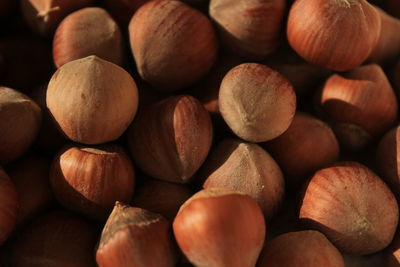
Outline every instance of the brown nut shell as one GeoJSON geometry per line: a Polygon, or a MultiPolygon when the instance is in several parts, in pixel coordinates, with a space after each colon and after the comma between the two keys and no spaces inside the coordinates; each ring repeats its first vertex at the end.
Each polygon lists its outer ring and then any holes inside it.
{"type": "Polygon", "coordinates": [[[353,143],[347,140],[352,138],[351,130],[347,129],[352,126],[360,128],[360,131],[364,131],[373,138],[379,136],[392,127],[395,122],[397,117],[398,105],[394,91],[381,67],[375,64],[371,64],[356,68],[347,73],[342,76],[335,74],[328,78],[323,86],[321,95],[318,101],[324,112],[328,115],[328,119],[334,122],[332,126],[339,139],[343,144],[353,143]]]}
{"type": "Polygon", "coordinates": [[[223,44],[237,54],[245,58],[252,59],[260,59],[270,54],[277,46],[279,42],[280,32],[283,25],[283,21],[286,7],[286,0],[244,0],[239,1],[223,0],[211,0],[209,6],[209,12],[210,16],[217,26],[223,44]]]}
{"type": "Polygon", "coordinates": [[[311,230],[305,230],[307,231],[292,232],[286,233],[279,236],[270,241],[266,246],[260,258],[257,267],[305,267],[314,266],[337,267],[345,267],[345,263],[343,257],[336,247],[320,232],[311,230]]]}
{"type": "Polygon", "coordinates": [[[320,170],[313,176],[306,186],[304,194],[302,198],[299,217],[307,227],[321,231],[338,248],[342,251],[351,254],[363,255],[373,253],[382,250],[390,244],[396,231],[399,217],[398,204],[393,194],[385,183],[374,173],[365,166],[355,162],[343,162],[331,167],[320,170]]]}
{"type": "Polygon", "coordinates": [[[198,192],[183,205],[173,223],[173,229],[177,243],[188,260],[197,267],[214,266],[248,267],[255,266],[265,238],[265,224],[263,214],[257,203],[250,197],[244,194],[226,189],[216,188],[210,188],[198,192]]]}
{"type": "Polygon", "coordinates": [[[199,11],[177,0],[153,0],[142,6],[134,15],[129,25],[129,32],[131,48],[140,76],[152,85],[162,91],[172,91],[186,87],[199,80],[202,76],[206,74],[213,64],[216,58],[217,52],[217,41],[215,33],[211,23],[208,18],[199,11]]]}
{"type": "Polygon", "coordinates": [[[286,184],[291,188],[295,188],[302,184],[308,176],[313,174],[313,172],[321,168],[326,167],[337,160],[339,156],[339,145],[334,133],[328,124],[308,114],[301,112],[297,112],[294,117],[293,121],[287,131],[278,137],[268,142],[262,144],[271,154],[281,167],[285,175],[286,184]]]}
{"type": "Polygon", "coordinates": [[[375,7],[378,11],[380,16],[381,22],[381,28],[379,38],[377,44],[370,54],[368,58],[368,62],[373,62],[379,64],[385,64],[393,62],[397,58],[400,53],[400,36],[397,34],[400,30],[400,20],[391,16],[381,9],[377,7],[375,7]]]}
{"type": "Polygon", "coordinates": [[[179,95],[167,98],[148,107],[138,114],[128,133],[129,148],[137,165],[143,172],[151,177],[171,182],[182,183],[188,183],[204,161],[210,149],[212,140],[212,126],[209,114],[198,100],[191,96],[187,95],[179,95]]]}
{"type": "Polygon", "coordinates": [[[113,63],[103,60],[96,56],[90,56],[85,58],[72,61],[59,68],[53,76],[48,85],[46,100],[47,106],[58,126],[68,138],[74,141],[89,144],[96,144],[108,142],[119,138],[129,125],[133,119],[136,113],[138,105],[138,94],[135,82],[128,72],[113,63]]]}
{"type": "Polygon", "coordinates": [[[0,87],[0,137],[0,163],[5,163],[10,162],[16,159],[26,152],[36,137],[40,127],[41,121],[41,110],[35,102],[25,95],[13,89],[5,87],[0,87]]]}
{"type": "Polygon", "coordinates": [[[285,183],[281,169],[272,157],[266,151],[256,144],[248,143],[233,138],[231,139],[225,139],[218,144],[216,148],[212,151],[200,170],[197,176],[200,180],[203,180],[203,188],[212,188],[214,187],[225,188],[241,192],[247,194],[257,201],[267,219],[271,219],[278,209],[284,197],[285,183]]]}
{"type": "Polygon", "coordinates": [[[289,43],[294,50],[305,59],[314,64],[338,71],[347,71],[363,63],[377,44],[380,32],[381,22],[379,14],[377,10],[365,0],[296,0],[290,9],[287,26],[287,35],[289,43]]]}
{"type": "Polygon", "coordinates": [[[95,55],[103,59],[118,65],[123,65],[124,59],[124,47],[122,34],[119,27],[105,9],[95,7],[91,7],[78,10],[70,14],[61,22],[56,31],[53,40],[53,59],[56,67],[58,68],[71,61],[93,55],[95,55]]]}
{"type": "Polygon", "coordinates": [[[282,134],[289,126],[292,121],[296,108],[296,97],[293,88],[287,80],[277,72],[263,65],[254,63],[245,63],[231,69],[225,76],[221,84],[219,94],[219,109],[225,121],[235,134],[246,141],[255,142],[261,142],[270,140],[282,134]]]}
{"type": "Polygon", "coordinates": [[[79,212],[90,217],[102,220],[106,219],[114,206],[115,201],[129,202],[133,194],[135,182],[135,175],[132,163],[121,147],[115,145],[107,144],[96,148],[71,146],[64,149],[57,155],[52,164],[50,174],[50,180],[55,196],[62,204],[68,208],[79,212]]]}
{"type": "Polygon", "coordinates": [[[158,214],[142,209],[128,206],[117,202],[104,227],[96,253],[96,260],[99,267],[127,267],[131,266],[156,267],[173,267],[177,261],[177,253],[170,229],[170,224],[165,218],[158,214]]]}
{"type": "Polygon", "coordinates": [[[13,230],[15,226],[19,207],[18,195],[16,189],[14,185],[11,181],[9,177],[4,170],[0,166],[0,245],[4,243],[13,230]]]}

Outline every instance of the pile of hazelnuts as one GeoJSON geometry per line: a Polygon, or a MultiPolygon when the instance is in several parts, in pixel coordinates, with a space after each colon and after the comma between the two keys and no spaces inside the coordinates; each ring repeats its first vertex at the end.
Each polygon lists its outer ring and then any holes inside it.
{"type": "Polygon", "coordinates": [[[396,0],[13,0],[0,0],[0,267],[168,267],[179,266],[216,267],[344,267],[400,266],[399,202],[400,198],[400,132],[398,112],[400,88],[400,2],[396,0]]]}

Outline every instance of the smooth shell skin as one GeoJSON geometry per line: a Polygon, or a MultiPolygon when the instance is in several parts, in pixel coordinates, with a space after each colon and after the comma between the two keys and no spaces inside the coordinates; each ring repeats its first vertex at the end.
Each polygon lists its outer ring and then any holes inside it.
{"type": "Polygon", "coordinates": [[[263,65],[254,63],[245,63],[231,69],[225,76],[221,84],[219,94],[219,109],[224,119],[233,132],[242,139],[252,142],[261,142],[270,140],[282,134],[289,126],[292,121],[296,108],[296,96],[292,87],[288,81],[277,72],[263,65]]]}
{"type": "Polygon", "coordinates": [[[74,146],[63,148],[53,161],[50,172],[50,180],[52,188],[57,199],[66,207],[98,220],[105,220],[113,208],[116,201],[129,202],[134,192],[135,180],[135,175],[132,163],[121,147],[109,144],[94,148],[74,146]]]}
{"type": "Polygon", "coordinates": [[[351,69],[364,62],[377,44],[380,32],[381,22],[379,14],[377,10],[365,0],[296,0],[290,9],[287,26],[287,37],[290,45],[298,54],[311,63],[325,67],[337,71],[346,71],[351,69]]]}
{"type": "MultiPolygon", "coordinates": [[[[342,75],[335,74],[328,78],[323,87],[321,95],[318,101],[324,112],[328,115],[328,119],[340,125],[331,124],[339,140],[344,144],[349,143],[348,139],[351,139],[351,132],[347,134],[345,127],[341,127],[340,124],[349,125],[354,127],[358,127],[360,131],[363,131],[372,138],[379,136],[391,128],[394,124],[397,118],[398,105],[396,96],[386,76],[381,67],[375,64],[371,64],[356,68],[342,75]]],[[[359,137],[355,141],[363,139],[359,137]]]]}
{"type": "Polygon", "coordinates": [[[290,187],[296,187],[303,183],[305,179],[315,171],[328,165],[336,161],[339,156],[339,144],[331,128],[324,122],[308,114],[301,112],[297,112],[294,117],[293,121],[287,131],[278,137],[268,142],[262,144],[271,154],[281,167],[285,175],[285,180],[290,187]]]}
{"type": "Polygon", "coordinates": [[[202,190],[189,199],[182,206],[178,214],[173,223],[173,229],[177,243],[184,254],[191,263],[199,267],[211,266],[248,267],[255,266],[258,257],[263,245],[265,237],[265,224],[263,215],[261,210],[255,201],[250,197],[244,194],[225,189],[217,188],[211,188],[202,190]]]}
{"type": "Polygon", "coordinates": [[[97,227],[91,223],[72,213],[64,211],[56,210],[47,213],[38,217],[20,232],[18,236],[12,244],[9,255],[10,261],[10,266],[21,267],[92,267],[96,266],[93,253],[99,233],[97,227]]]}
{"type": "Polygon", "coordinates": [[[177,0],[154,0],[145,4],[134,14],[129,25],[129,34],[131,47],[138,71],[141,77],[155,87],[162,91],[172,91],[186,87],[195,82],[205,75],[212,66],[216,58],[217,52],[217,39],[212,25],[208,18],[200,12],[177,0]]]}
{"type": "Polygon", "coordinates": [[[153,179],[145,178],[145,180],[135,189],[135,193],[132,202],[132,206],[138,207],[154,212],[158,213],[162,215],[167,219],[172,222],[176,215],[181,205],[194,194],[188,186],[184,185],[167,182],[162,181],[153,179]]]}
{"type": "Polygon", "coordinates": [[[17,225],[20,226],[26,223],[37,215],[50,207],[54,202],[53,192],[51,190],[49,178],[50,162],[47,158],[42,157],[35,154],[32,154],[7,166],[6,171],[14,184],[18,194],[19,208],[17,219],[17,225]]]}
{"type": "Polygon", "coordinates": [[[208,113],[199,101],[193,97],[188,95],[178,95],[169,97],[148,107],[139,113],[128,132],[128,137],[129,147],[135,162],[140,169],[147,175],[151,177],[171,182],[182,183],[188,183],[205,160],[211,146],[212,140],[212,126],[210,117],[208,113]]]}
{"type": "Polygon", "coordinates": [[[58,69],[49,82],[47,91],[46,100],[47,106],[51,114],[59,127],[68,138],[74,141],[87,144],[98,144],[108,142],[119,138],[132,121],[136,113],[138,105],[138,93],[136,85],[130,74],[120,67],[110,62],[103,60],[96,56],[90,56],[85,58],[69,62],[58,69]]]}
{"type": "Polygon", "coordinates": [[[337,267],[345,267],[345,263],[341,254],[335,246],[320,232],[311,230],[305,230],[307,231],[291,232],[280,235],[269,242],[261,255],[257,267],[307,267],[314,266],[337,267]]]}
{"type": "Polygon", "coordinates": [[[395,195],[400,196],[400,135],[400,131],[399,125],[385,134],[379,143],[377,150],[377,161],[380,172],[385,180],[390,186],[395,195]]]}
{"type": "Polygon", "coordinates": [[[133,266],[142,267],[174,267],[177,261],[177,254],[176,247],[173,241],[170,229],[171,225],[165,218],[158,214],[147,211],[139,208],[127,206],[117,202],[104,228],[100,239],[99,246],[96,252],[96,260],[99,267],[129,267],[133,266]]]}
{"type": "Polygon", "coordinates": [[[0,87],[0,149],[0,163],[5,163],[13,161],[24,154],[31,145],[36,137],[40,127],[41,121],[41,109],[35,102],[25,95],[13,89],[5,87],[0,87]]]}
{"type": "Polygon", "coordinates": [[[272,157],[266,151],[256,144],[248,143],[233,138],[222,140],[211,153],[196,176],[199,180],[203,180],[203,188],[220,187],[242,192],[250,196],[258,202],[267,220],[271,219],[278,209],[284,197],[285,183],[281,169],[272,157]]]}
{"type": "Polygon", "coordinates": [[[392,240],[397,227],[399,217],[398,204],[393,194],[387,186],[379,177],[366,167],[356,162],[343,162],[331,167],[320,170],[314,175],[305,187],[305,191],[301,203],[299,218],[304,222],[306,226],[321,231],[339,249],[345,253],[361,255],[370,254],[381,250],[388,246],[392,240]]]}
{"type": "Polygon", "coordinates": [[[15,187],[9,177],[4,170],[0,166],[0,245],[4,243],[13,230],[16,223],[17,216],[19,207],[18,195],[15,187]]]}
{"type": "Polygon", "coordinates": [[[51,37],[59,24],[65,16],[74,11],[88,6],[92,4],[95,0],[21,0],[20,3],[22,14],[25,20],[32,30],[36,33],[44,37],[51,37]]]}
{"type": "Polygon", "coordinates": [[[209,6],[209,13],[211,18],[215,23],[219,32],[218,32],[224,45],[242,57],[252,59],[260,59],[271,53],[278,45],[280,36],[280,32],[283,25],[283,20],[286,8],[286,1],[284,0],[211,0],[209,6]]]}
{"type": "Polygon", "coordinates": [[[68,62],[89,56],[95,55],[103,59],[118,65],[123,65],[124,59],[124,51],[123,38],[119,27],[105,9],[95,7],[91,7],[78,10],[67,16],[60,24],[55,33],[53,40],[53,57],[55,65],[58,68],[68,62]]]}
{"type": "Polygon", "coordinates": [[[369,56],[367,62],[373,62],[382,65],[393,62],[397,58],[400,53],[400,35],[395,34],[400,31],[400,20],[391,16],[381,9],[377,7],[375,7],[378,11],[380,16],[381,22],[381,29],[378,42],[369,56]]]}

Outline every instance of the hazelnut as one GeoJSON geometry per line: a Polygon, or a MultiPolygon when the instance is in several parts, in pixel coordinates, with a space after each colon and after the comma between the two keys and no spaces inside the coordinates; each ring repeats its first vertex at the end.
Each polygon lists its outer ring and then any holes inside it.
{"type": "Polygon", "coordinates": [[[123,65],[124,57],[124,53],[123,38],[119,27],[105,9],[95,7],[91,7],[78,10],[72,13],[62,20],[55,33],[53,40],[53,59],[56,67],[60,67],[66,63],[78,59],[93,55],[95,55],[103,59],[118,65],[123,65]]]}
{"type": "Polygon", "coordinates": [[[143,172],[151,177],[172,182],[183,183],[188,183],[194,174],[203,163],[209,151],[212,140],[212,126],[209,114],[198,100],[191,96],[187,95],[178,95],[169,97],[161,101],[149,106],[141,111],[133,123],[128,133],[129,148],[137,165],[143,172]]]}
{"type": "Polygon", "coordinates": [[[0,87],[0,137],[0,163],[5,163],[10,162],[16,159],[26,152],[35,139],[40,127],[41,119],[41,111],[38,105],[27,96],[13,89],[5,87],[0,87]]]}
{"type": "Polygon", "coordinates": [[[361,148],[372,139],[378,137],[393,126],[397,117],[398,106],[395,94],[386,76],[381,67],[375,64],[361,66],[354,69],[349,72],[342,75],[335,74],[327,79],[317,100],[323,111],[331,122],[332,127],[336,135],[345,148],[352,150],[357,150],[361,148]]]}
{"type": "Polygon", "coordinates": [[[132,203],[133,206],[138,207],[154,212],[158,213],[162,215],[167,219],[172,222],[176,215],[181,205],[188,199],[193,195],[192,190],[188,187],[184,185],[161,181],[148,178],[144,181],[136,188],[132,203]]]}
{"type": "Polygon", "coordinates": [[[308,61],[314,64],[338,71],[347,71],[359,65],[365,61],[378,42],[380,32],[381,22],[378,11],[365,0],[297,0],[292,5],[289,13],[287,25],[287,36],[289,43],[298,54],[308,61]]]}
{"type": "Polygon", "coordinates": [[[209,188],[198,192],[183,204],[173,223],[173,229],[177,243],[184,254],[192,264],[199,267],[208,266],[235,266],[246,267],[255,266],[256,262],[264,243],[265,235],[265,224],[263,214],[257,203],[250,197],[244,194],[226,189],[216,188],[209,188]]]}
{"type": "Polygon", "coordinates": [[[64,65],[57,70],[49,82],[47,91],[46,100],[47,106],[58,126],[68,138],[74,141],[89,144],[96,144],[103,143],[117,139],[125,130],[129,125],[135,116],[138,104],[138,94],[136,85],[130,74],[120,67],[110,62],[103,60],[96,56],[90,56],[85,58],[72,61],[64,65]]]}
{"type": "Polygon", "coordinates": [[[93,253],[98,235],[98,228],[80,217],[68,212],[62,211],[52,211],[37,218],[21,232],[11,245],[9,256],[10,266],[21,267],[29,266],[32,267],[68,267],[72,266],[81,267],[95,267],[95,261],[93,253]]]}
{"type": "Polygon", "coordinates": [[[388,246],[392,240],[397,227],[399,217],[398,204],[393,194],[384,182],[374,173],[365,166],[355,162],[342,162],[334,166],[317,171],[310,181],[306,184],[301,204],[299,217],[307,227],[320,231],[340,250],[347,253],[361,255],[370,254],[381,250],[388,246]]]}
{"type": "Polygon", "coordinates": [[[311,230],[306,231],[292,232],[283,234],[275,238],[266,245],[257,265],[259,267],[283,267],[281,266],[289,267],[293,266],[294,267],[323,266],[328,267],[345,267],[344,259],[336,247],[320,232],[311,230]]]}
{"type": "Polygon", "coordinates": [[[96,253],[96,260],[99,267],[116,266],[122,267],[127,266],[173,267],[177,261],[177,253],[170,229],[170,223],[160,215],[148,211],[143,209],[132,207],[117,202],[104,227],[96,253]]]}
{"type": "Polygon", "coordinates": [[[64,17],[73,11],[90,5],[94,3],[94,0],[21,0],[20,3],[22,14],[25,20],[32,30],[39,35],[47,37],[51,37],[55,30],[58,25],[64,17]]]}
{"type": "Polygon", "coordinates": [[[235,134],[246,141],[255,142],[261,142],[270,140],[282,134],[289,127],[295,113],[296,105],[296,97],[293,88],[285,78],[275,71],[263,65],[254,63],[245,63],[231,69],[225,76],[221,84],[219,94],[219,108],[223,118],[235,134]]]}
{"type": "Polygon", "coordinates": [[[339,144],[332,130],[329,125],[318,119],[308,114],[301,112],[297,112],[288,130],[278,137],[261,145],[272,154],[285,174],[287,185],[292,188],[296,188],[304,182],[307,177],[320,168],[326,167],[337,160],[339,156],[339,144]]]}
{"type": "Polygon", "coordinates": [[[223,44],[235,53],[245,58],[252,59],[260,59],[270,54],[278,45],[286,7],[286,0],[266,0],[262,1],[256,0],[244,0],[240,1],[222,0],[211,0],[209,6],[209,12],[210,16],[214,21],[218,29],[223,44]]]}
{"type": "Polygon", "coordinates": [[[17,194],[16,189],[14,185],[4,170],[0,166],[0,245],[4,243],[13,230],[16,222],[19,207],[19,203],[17,194]]]}
{"type": "Polygon", "coordinates": [[[400,20],[393,17],[389,15],[381,9],[377,7],[375,7],[378,11],[380,16],[381,22],[381,28],[378,43],[372,51],[368,58],[368,61],[380,64],[390,63],[393,59],[397,58],[400,53],[400,36],[396,33],[400,31],[400,20]]]}
{"type": "Polygon", "coordinates": [[[200,12],[178,0],[154,0],[142,5],[133,16],[129,25],[129,34],[131,47],[138,71],[141,77],[155,87],[163,91],[172,91],[186,87],[194,83],[207,73],[215,61],[217,53],[217,42],[213,27],[209,19],[200,12]]]}
{"type": "Polygon", "coordinates": [[[19,207],[18,215],[16,219],[18,226],[21,226],[43,211],[50,207],[53,203],[53,195],[51,191],[49,179],[50,161],[47,159],[34,154],[26,157],[7,166],[6,171],[14,184],[18,195],[19,207]]]}
{"type": "Polygon", "coordinates": [[[279,207],[284,197],[284,192],[285,184],[281,170],[275,161],[266,151],[256,144],[248,143],[233,138],[231,139],[225,139],[218,144],[216,148],[212,151],[200,170],[197,176],[203,183],[203,188],[210,188],[214,187],[225,188],[245,193],[255,199],[260,206],[266,218],[271,219],[279,207]]]}
{"type": "Polygon", "coordinates": [[[135,173],[131,162],[120,146],[108,144],[97,147],[85,147],[69,146],[60,151],[53,161],[50,173],[50,182],[56,197],[62,204],[68,208],[79,212],[85,215],[102,220],[106,219],[114,206],[115,201],[120,201],[129,202],[133,194],[135,182],[135,173]]]}

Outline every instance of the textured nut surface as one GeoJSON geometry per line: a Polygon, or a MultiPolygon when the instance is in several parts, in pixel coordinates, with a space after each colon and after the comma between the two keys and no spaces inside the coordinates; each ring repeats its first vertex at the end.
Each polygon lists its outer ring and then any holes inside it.
{"type": "Polygon", "coordinates": [[[289,127],[295,113],[296,105],[296,97],[293,88],[285,78],[275,71],[263,65],[254,63],[244,63],[230,70],[224,78],[221,84],[219,95],[219,105],[220,111],[225,121],[235,134],[246,141],[257,142],[268,141],[280,135],[289,127]]]}
{"type": "Polygon", "coordinates": [[[188,183],[194,174],[199,168],[204,161],[209,151],[212,140],[212,126],[209,114],[198,100],[188,95],[180,95],[167,98],[150,106],[138,114],[128,133],[129,148],[138,167],[145,173],[151,177],[172,182],[183,183],[188,183]]]}
{"type": "Polygon", "coordinates": [[[277,47],[279,40],[281,27],[283,26],[283,18],[286,6],[286,0],[246,0],[242,1],[220,0],[211,0],[209,6],[209,11],[210,17],[214,20],[219,31],[220,36],[224,45],[232,50],[236,53],[246,58],[257,59],[262,58],[268,55],[277,47]]]}
{"type": "Polygon", "coordinates": [[[288,40],[291,46],[295,51],[309,62],[329,68],[338,71],[346,71],[355,67],[365,61],[377,43],[380,32],[381,22],[378,11],[365,0],[300,0],[294,2],[290,10],[287,25],[287,34],[288,40]]]}
{"type": "Polygon", "coordinates": [[[260,209],[256,202],[250,196],[227,189],[215,188],[210,188],[198,192],[188,200],[182,206],[173,224],[173,228],[176,240],[182,251],[191,263],[198,267],[213,266],[219,266],[246,267],[255,266],[259,254],[263,246],[265,235],[265,225],[264,218],[260,209]]]}
{"type": "Polygon", "coordinates": [[[78,10],[67,16],[60,24],[55,33],[53,40],[53,59],[56,67],[60,67],[66,63],[71,61],[89,56],[95,55],[103,59],[118,65],[122,65],[124,61],[124,53],[123,38],[120,29],[116,23],[104,9],[95,7],[91,7],[78,10]]]}
{"type": "Polygon", "coordinates": [[[41,122],[41,110],[35,102],[25,95],[13,89],[5,87],[0,87],[0,149],[0,163],[5,163],[10,162],[16,159],[26,152],[34,140],[39,130],[41,122]]]}
{"type": "Polygon", "coordinates": [[[266,218],[269,219],[273,216],[279,207],[284,197],[285,182],[280,168],[273,158],[266,151],[256,144],[248,143],[233,138],[222,140],[211,153],[197,175],[200,180],[204,180],[203,188],[221,187],[245,193],[255,199],[260,206],[266,218]]]}
{"type": "Polygon", "coordinates": [[[129,202],[133,194],[135,182],[135,175],[132,163],[121,147],[109,144],[95,148],[70,146],[65,148],[57,155],[53,161],[50,172],[50,181],[56,198],[66,207],[96,219],[104,220],[109,214],[114,206],[115,201],[129,202]]]}
{"type": "Polygon", "coordinates": [[[358,163],[352,162],[344,162],[331,167],[320,170],[313,176],[306,187],[301,204],[299,217],[310,227],[318,230],[325,234],[330,241],[343,252],[362,255],[376,252],[388,246],[392,240],[397,227],[399,216],[398,205],[393,194],[387,186],[379,177],[366,167],[358,163]]]}
{"type": "Polygon", "coordinates": [[[265,247],[261,257],[260,256],[258,267],[271,267],[294,266],[302,267],[315,266],[338,267],[345,267],[344,259],[336,247],[320,232],[311,230],[305,231],[291,232],[280,235],[269,242],[265,247]]]}
{"type": "Polygon", "coordinates": [[[216,59],[217,51],[217,40],[211,23],[208,18],[198,11],[177,0],[154,0],[142,6],[134,15],[129,25],[130,44],[137,68],[142,78],[160,90],[165,91],[171,91],[188,86],[203,76],[211,67],[216,59]]]}
{"type": "Polygon", "coordinates": [[[58,69],[51,79],[48,86],[46,98],[47,106],[57,124],[68,138],[74,141],[89,144],[99,144],[117,139],[125,130],[131,122],[136,114],[138,103],[138,94],[136,84],[130,75],[122,68],[110,62],[103,60],[96,56],[91,56],[84,58],[69,62],[58,69]]]}
{"type": "Polygon", "coordinates": [[[125,267],[132,266],[167,267],[175,266],[177,259],[177,254],[170,230],[170,224],[165,218],[160,215],[143,209],[127,206],[117,202],[104,228],[100,239],[99,246],[96,252],[96,261],[100,267],[115,266],[125,267]]]}

